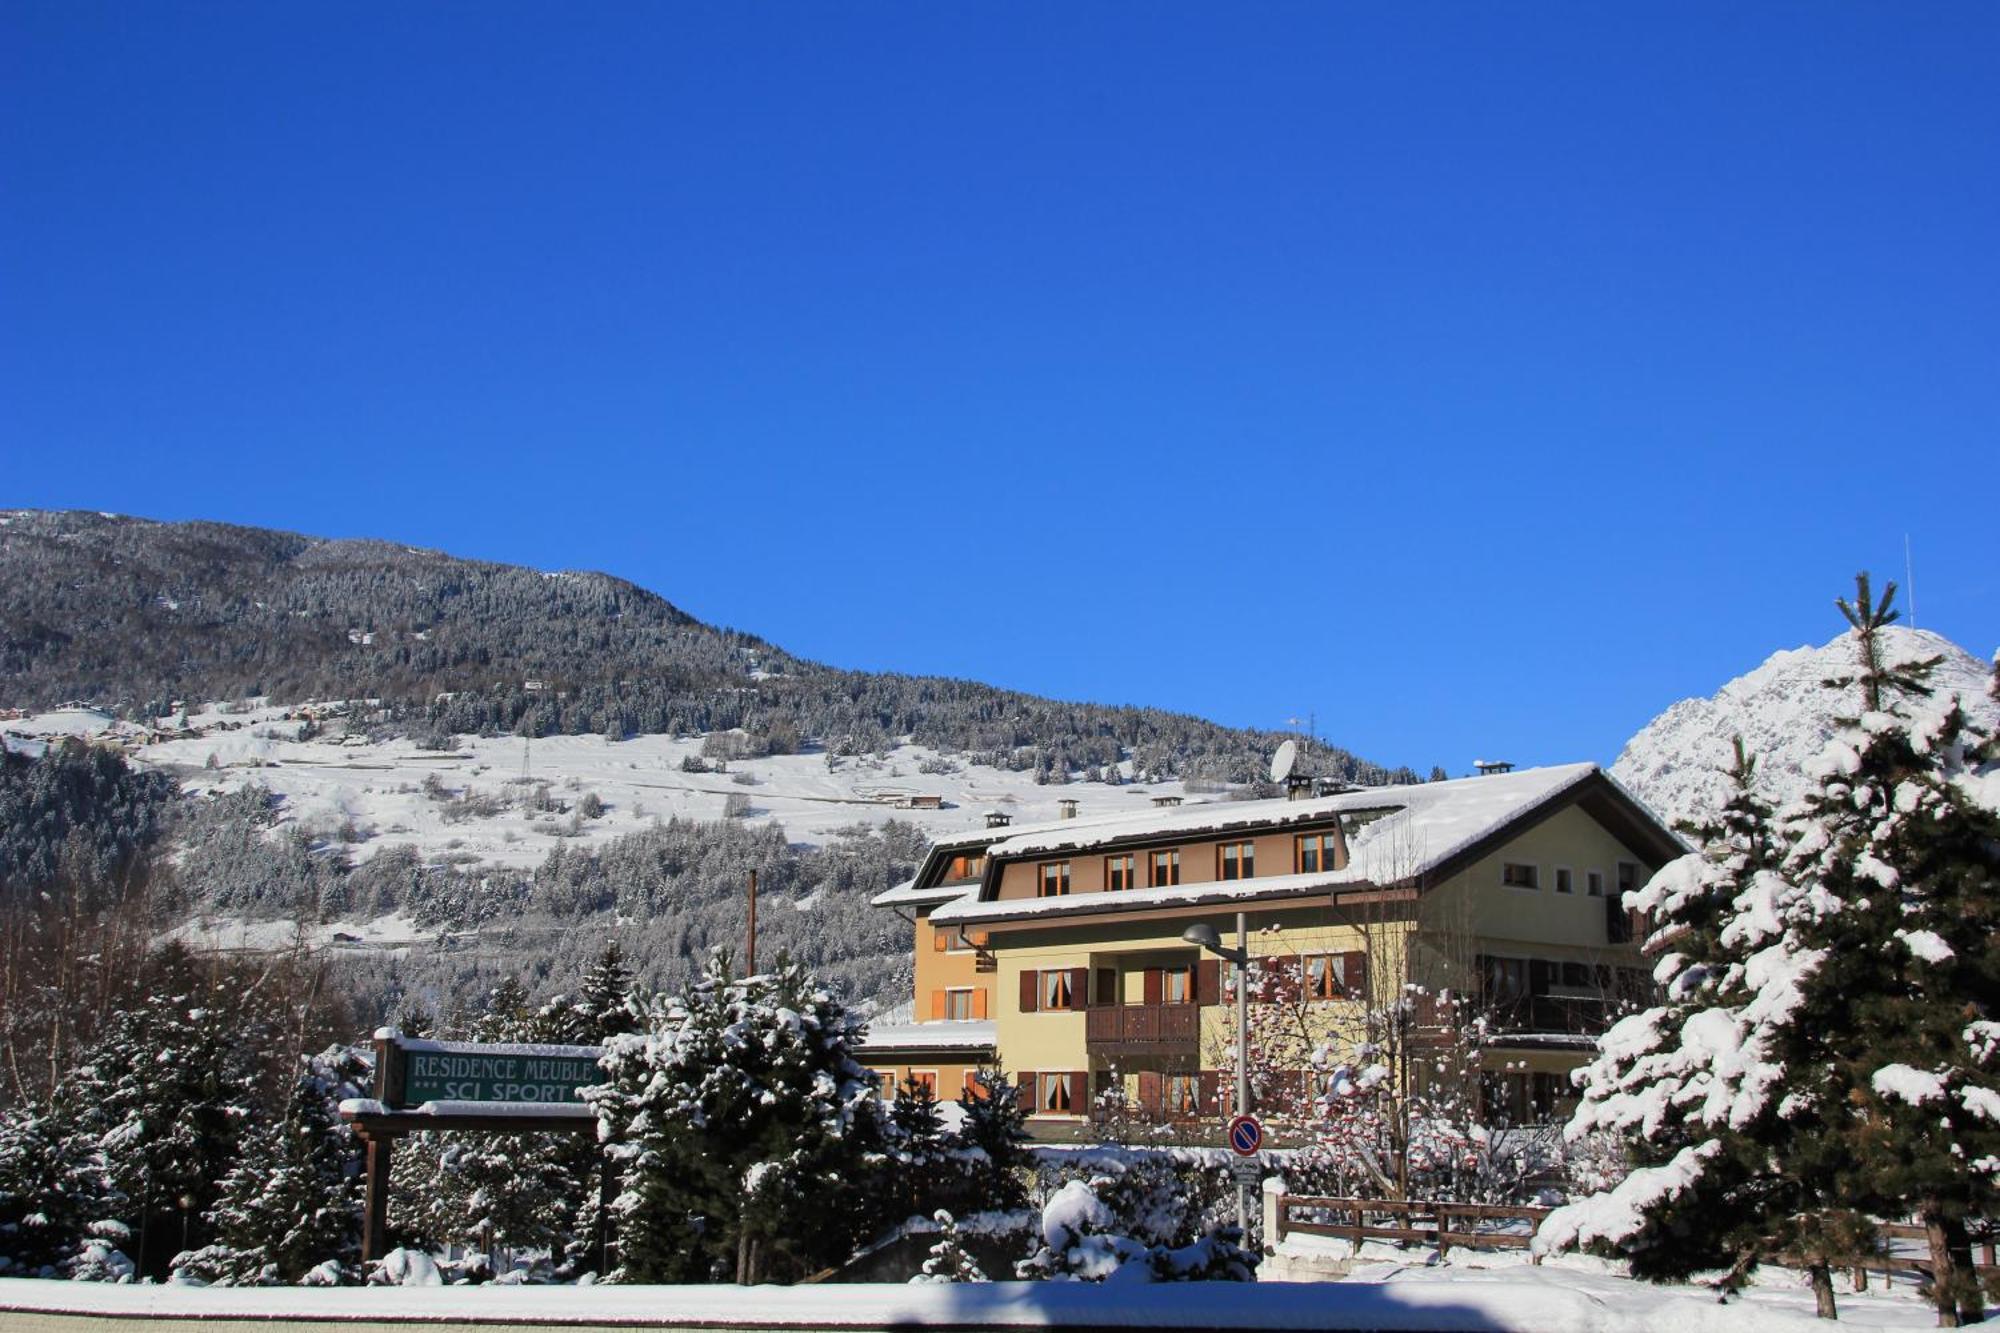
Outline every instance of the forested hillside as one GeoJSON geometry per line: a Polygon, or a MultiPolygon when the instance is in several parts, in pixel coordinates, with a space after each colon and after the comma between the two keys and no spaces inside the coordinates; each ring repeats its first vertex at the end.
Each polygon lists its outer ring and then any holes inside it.
{"type": "MultiPolygon", "coordinates": [[[[15,511],[0,515],[0,579],[10,591],[0,610],[0,704],[34,710],[81,698],[129,718],[163,714],[174,700],[381,698],[390,724],[414,734],[517,732],[527,735],[748,732],[752,747],[783,753],[814,742],[837,754],[879,750],[898,737],[1005,767],[1090,776],[1129,758],[1141,772],[1232,782],[1257,779],[1280,735],[1233,729],[1163,710],[1053,701],[966,681],[846,671],[798,659],[756,637],[699,623],[654,593],[600,573],[555,573],[470,561],[375,540],[332,540],[205,522],[171,524],[91,513],[15,511]]],[[[1385,768],[1330,746],[1319,755],[1324,774],[1369,783],[1415,779],[1409,768],[1385,768]]]]}

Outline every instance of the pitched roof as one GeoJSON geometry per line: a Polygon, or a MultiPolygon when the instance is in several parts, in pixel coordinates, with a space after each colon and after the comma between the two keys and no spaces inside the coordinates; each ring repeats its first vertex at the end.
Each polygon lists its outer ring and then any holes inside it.
{"type": "Polygon", "coordinates": [[[1344,814],[1367,812],[1381,814],[1349,835],[1349,864],[1337,870],[1043,899],[980,901],[966,895],[933,911],[932,921],[959,924],[1302,896],[1330,889],[1419,883],[1448,875],[1490,851],[1495,844],[1571,803],[1580,803],[1630,845],[1662,861],[1680,853],[1681,845],[1656,817],[1596,765],[1585,763],[1405,786],[1365,789],[1315,799],[1223,803],[1095,822],[1086,827],[1068,824],[1024,830],[992,845],[992,858],[1047,856],[1098,850],[1120,844],[1324,823],[1344,814]]]}

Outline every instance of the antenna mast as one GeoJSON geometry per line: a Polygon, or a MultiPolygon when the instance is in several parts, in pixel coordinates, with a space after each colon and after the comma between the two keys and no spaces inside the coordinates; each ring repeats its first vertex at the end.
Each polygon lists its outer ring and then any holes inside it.
{"type": "Polygon", "coordinates": [[[1905,538],[1906,573],[1905,589],[1910,615],[1910,628],[1917,629],[1917,616],[1914,592],[1913,560],[1912,561],[1910,536],[1906,533],[1905,538]]]}

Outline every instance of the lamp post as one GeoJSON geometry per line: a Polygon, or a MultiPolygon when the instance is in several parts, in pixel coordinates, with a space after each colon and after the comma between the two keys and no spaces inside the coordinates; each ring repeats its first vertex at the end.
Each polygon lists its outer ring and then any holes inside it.
{"type": "MultiPolygon", "coordinates": [[[[1237,946],[1232,949],[1223,945],[1215,928],[1205,923],[1191,925],[1182,933],[1183,940],[1234,964],[1236,971],[1236,1004],[1237,1012],[1235,1113],[1239,1115],[1247,1114],[1249,1109],[1248,1080],[1248,1010],[1247,1005],[1248,975],[1247,920],[1246,913],[1238,911],[1236,918],[1237,946]]],[[[1250,1188],[1246,1180],[1238,1176],[1238,1220],[1244,1236],[1249,1236],[1251,1207],[1250,1188]]]]}

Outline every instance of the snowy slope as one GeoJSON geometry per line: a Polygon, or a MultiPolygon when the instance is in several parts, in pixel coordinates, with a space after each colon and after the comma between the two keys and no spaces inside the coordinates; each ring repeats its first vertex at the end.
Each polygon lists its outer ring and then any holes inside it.
{"type": "MultiPolygon", "coordinates": [[[[1835,717],[1854,710],[1854,691],[1825,688],[1821,681],[1854,673],[1854,644],[1844,635],[1825,645],[1778,652],[1754,670],[1725,684],[1713,697],[1684,699],[1664,711],[1629,741],[1611,769],[1611,774],[1670,822],[1714,810],[1726,795],[1727,783],[1718,770],[1730,762],[1731,737],[1740,734],[1757,759],[1765,797],[1780,805],[1806,789],[1806,769],[1832,735],[1835,717]]],[[[1987,694],[1992,676],[1987,666],[1947,639],[1928,631],[1892,627],[1888,632],[1896,661],[1943,655],[1945,659],[1931,678],[1940,695],[1956,693],[1973,717],[1989,728],[2000,721],[2000,711],[1987,694]]]]}
{"type": "Polygon", "coordinates": [[[177,773],[189,792],[226,792],[257,783],[282,798],[280,820],[330,844],[339,843],[357,864],[391,846],[412,845],[425,860],[526,868],[540,864],[557,844],[593,847],[665,819],[721,820],[732,796],[747,802],[746,823],[780,822],[792,843],[823,844],[844,827],[895,819],[916,824],[934,838],[981,829],[988,809],[1005,810],[1021,825],[1056,820],[1061,800],[1074,800],[1083,819],[1145,812],[1155,795],[1201,800],[1178,781],[1113,787],[1099,783],[1037,785],[1033,773],[986,767],[909,744],[882,756],[841,757],[830,767],[823,753],[729,760],[726,772],[684,772],[683,761],[702,752],[704,737],[646,735],[612,743],[600,736],[458,737],[453,751],[424,750],[407,737],[373,742],[338,716],[325,718],[321,734],[303,740],[301,715],[313,706],[250,708],[207,708],[149,730],[87,710],[67,710],[0,722],[0,734],[12,748],[33,753],[55,736],[94,736],[117,743],[136,764],[177,773]],[[594,820],[573,816],[587,792],[599,797],[605,812],[594,820]],[[904,808],[903,798],[938,797],[939,809],[904,808]],[[553,810],[539,809],[527,797],[545,783],[553,810]]]}

